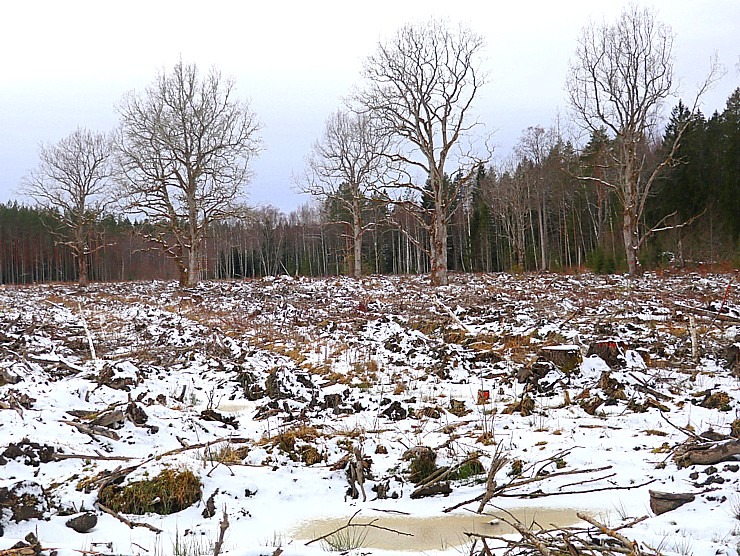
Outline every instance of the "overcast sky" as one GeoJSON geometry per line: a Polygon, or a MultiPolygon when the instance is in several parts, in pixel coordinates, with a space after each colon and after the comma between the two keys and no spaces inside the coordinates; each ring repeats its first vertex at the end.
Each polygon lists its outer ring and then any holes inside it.
{"type": "MultiPolygon", "coordinates": [[[[106,132],[117,126],[116,104],[127,90],[143,90],[161,69],[169,69],[180,59],[206,70],[213,65],[235,80],[239,94],[249,98],[264,127],[262,134],[266,149],[254,163],[255,176],[250,188],[251,204],[273,204],[288,213],[309,199],[295,194],[292,176],[301,173],[312,143],[320,136],[327,115],[341,106],[342,100],[360,81],[361,62],[384,39],[405,23],[436,17],[463,22],[485,37],[487,44],[483,65],[490,77],[476,104],[476,114],[493,134],[498,159],[507,156],[526,126],[552,124],[558,114],[567,121],[564,85],[569,59],[573,55],[580,30],[591,21],[614,20],[627,2],[620,0],[478,0],[376,0],[369,2],[327,1],[249,1],[129,0],[125,2],[66,0],[20,0],[4,5],[0,48],[0,201],[12,200],[22,177],[37,165],[38,144],[56,142],[79,126],[106,132]]],[[[707,115],[724,108],[727,97],[740,83],[740,0],[646,0],[643,4],[655,8],[660,19],[674,30],[675,72],[685,99],[691,98],[715,51],[728,73],[704,99],[703,110],[707,115]]]]}

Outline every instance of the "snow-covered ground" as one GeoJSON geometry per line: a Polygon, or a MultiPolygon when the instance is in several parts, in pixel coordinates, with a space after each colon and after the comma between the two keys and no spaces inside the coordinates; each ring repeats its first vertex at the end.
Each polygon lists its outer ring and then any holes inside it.
{"type": "MultiPolygon", "coordinates": [[[[332,548],[323,540],[306,545],[306,523],[327,518],[350,519],[401,530],[397,516],[419,519],[472,515],[486,489],[486,475],[495,456],[508,458],[495,477],[498,489],[483,513],[502,515],[499,509],[528,508],[536,518],[538,510],[582,511],[613,528],[647,514],[648,518],[620,532],[657,552],[699,556],[736,553],[740,542],[740,470],[731,455],[712,465],[693,464],[684,453],[691,447],[733,445],[740,433],[738,371],[731,363],[740,346],[740,289],[736,274],[679,274],[629,279],[618,275],[453,275],[450,286],[434,289],[419,276],[311,279],[274,278],[240,282],[207,282],[181,293],[173,282],[96,284],[81,292],[71,284],[0,288],[0,550],[9,549],[32,532],[44,550],[65,554],[212,554],[225,515],[228,519],[221,555],[322,554],[332,548]],[[100,489],[115,471],[122,485],[157,476],[164,469],[193,472],[202,482],[202,496],[194,505],[170,515],[109,515],[96,506],[100,489]],[[482,473],[449,478],[450,493],[414,498],[413,456],[428,447],[437,468],[475,459],[482,473]],[[693,501],[659,516],[650,510],[649,490],[696,495],[693,501]],[[356,449],[364,455],[366,501],[348,495],[348,469],[357,462],[356,449]],[[73,532],[66,521],[87,511],[96,513],[97,524],[87,533],[73,532]],[[19,521],[17,510],[24,503],[37,510],[19,521]]],[[[469,554],[472,541],[459,532],[460,545],[443,539],[414,551],[427,554],[469,554]]],[[[391,546],[354,549],[357,554],[400,554],[391,546]]]]}

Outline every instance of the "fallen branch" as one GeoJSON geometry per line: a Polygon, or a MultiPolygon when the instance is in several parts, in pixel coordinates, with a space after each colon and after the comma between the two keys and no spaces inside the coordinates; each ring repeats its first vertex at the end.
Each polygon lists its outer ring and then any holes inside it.
{"type": "Polygon", "coordinates": [[[740,439],[733,439],[728,441],[707,443],[703,444],[696,444],[690,443],[675,454],[674,459],[679,467],[686,467],[692,465],[710,465],[726,461],[733,460],[736,455],[740,455],[740,439]]]}
{"type": "Polygon", "coordinates": [[[677,430],[692,438],[697,439],[701,439],[701,437],[689,429],[687,428],[680,427],[674,424],[665,416],[663,412],[659,412],[659,415],[671,426],[677,430]]]}
{"type": "Polygon", "coordinates": [[[638,543],[629,539],[615,530],[611,529],[585,514],[577,511],[577,516],[582,520],[594,526],[602,533],[610,537],[615,539],[637,556],[641,554],[638,543]]]}
{"type": "Polygon", "coordinates": [[[491,464],[487,478],[486,485],[486,490],[482,496],[477,512],[480,515],[488,502],[495,496],[497,487],[495,479],[496,474],[502,469],[509,459],[502,452],[501,444],[499,444],[496,449],[491,464]]]}
{"type": "Polygon", "coordinates": [[[160,533],[163,531],[150,524],[141,522],[134,522],[129,520],[113,510],[107,507],[96,501],[94,505],[96,508],[114,517],[131,528],[132,529],[135,527],[144,527],[150,529],[156,533],[160,533]]]}
{"type": "Polygon", "coordinates": [[[448,486],[440,490],[432,488],[434,485],[447,479],[453,473],[468,463],[474,460],[478,457],[478,453],[473,453],[457,464],[453,466],[444,466],[438,469],[434,472],[421,483],[418,484],[416,489],[411,493],[411,498],[415,499],[426,496],[442,493],[442,494],[451,492],[448,486]]]}
{"type": "Polygon", "coordinates": [[[438,296],[433,296],[433,298],[439,306],[445,310],[455,322],[459,326],[468,333],[472,333],[471,332],[470,328],[465,325],[455,314],[452,310],[439,300],[438,296]]]}
{"type": "Polygon", "coordinates": [[[222,442],[239,443],[239,444],[249,442],[248,439],[241,437],[222,437],[206,442],[185,446],[162,453],[152,457],[145,461],[158,460],[164,457],[191,450],[203,448],[222,442]]]}
{"type": "Polygon", "coordinates": [[[630,376],[638,382],[632,386],[639,391],[653,396],[661,400],[666,401],[672,401],[673,398],[654,389],[650,387],[642,380],[637,376],[633,373],[630,373],[630,376]]]}
{"type": "Polygon", "coordinates": [[[713,319],[736,324],[740,324],[740,318],[734,317],[717,312],[699,308],[695,308],[674,302],[673,305],[677,308],[681,310],[701,316],[713,319]]]}
{"type": "Polygon", "coordinates": [[[219,525],[219,536],[217,541],[214,546],[213,556],[219,556],[220,552],[221,552],[225,533],[229,526],[229,522],[228,517],[226,506],[224,506],[223,513],[223,517],[219,525]]]}
{"type": "Polygon", "coordinates": [[[91,356],[92,361],[95,362],[97,359],[97,357],[92,337],[80,303],[78,301],[78,308],[83,329],[86,335],[91,356]]]}
{"type": "Polygon", "coordinates": [[[483,540],[490,539],[498,542],[506,549],[503,554],[514,554],[518,556],[543,556],[564,555],[579,556],[583,555],[596,556],[612,556],[619,554],[634,556],[659,556],[658,552],[646,545],[642,548],[639,543],[617,532],[620,529],[631,527],[649,517],[644,516],[618,527],[612,529],[593,518],[582,513],[577,513],[578,518],[593,526],[587,528],[564,527],[535,531],[520,521],[512,514],[506,510],[498,508],[510,517],[501,519],[520,533],[521,538],[465,532],[467,537],[483,540]],[[610,540],[599,538],[599,534],[608,536],[610,540]]]}
{"type": "Polygon", "coordinates": [[[576,486],[599,481],[611,478],[617,475],[617,473],[612,473],[605,476],[593,478],[566,484],[560,486],[559,489],[568,488],[566,487],[576,486]]]}
{"type": "Polygon", "coordinates": [[[81,433],[93,436],[103,436],[117,441],[121,438],[116,432],[107,428],[95,425],[88,425],[74,421],[62,420],[60,422],[73,426],[78,429],[81,433]]]}
{"type": "Polygon", "coordinates": [[[515,497],[528,498],[532,499],[557,495],[579,494],[617,490],[627,490],[644,487],[655,482],[658,479],[652,479],[643,483],[633,485],[617,486],[611,486],[584,490],[555,492],[534,492],[532,493],[515,495],[511,494],[499,494],[503,497],[515,497]]]}
{"type": "Polygon", "coordinates": [[[54,460],[57,461],[68,459],[98,460],[105,461],[130,461],[135,458],[120,456],[107,456],[97,455],[75,454],[62,454],[56,453],[53,457],[54,460]]]}
{"type": "MultiPolygon", "coordinates": [[[[495,496],[514,497],[529,497],[530,495],[526,493],[518,494],[503,494],[504,491],[559,476],[579,474],[604,471],[612,468],[612,465],[589,469],[554,472],[547,475],[516,481],[512,481],[496,488],[491,499],[495,496]]],[[[471,499],[466,500],[444,509],[443,512],[448,513],[453,510],[474,502],[482,501],[486,495],[486,492],[471,499]]],[[[620,488],[618,487],[609,487],[602,490],[608,490],[611,488],[620,488]]],[[[566,492],[561,493],[552,493],[555,494],[569,494],[566,492]]],[[[550,494],[546,494],[548,497],[550,494]]]]}

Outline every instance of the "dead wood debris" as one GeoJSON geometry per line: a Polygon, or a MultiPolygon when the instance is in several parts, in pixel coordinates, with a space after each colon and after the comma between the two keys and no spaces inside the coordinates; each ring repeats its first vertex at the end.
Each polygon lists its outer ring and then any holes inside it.
{"type": "Polygon", "coordinates": [[[516,538],[467,532],[464,534],[473,541],[469,556],[493,556],[493,550],[504,556],[547,556],[560,555],[579,556],[583,555],[594,556],[613,556],[627,554],[631,556],[658,556],[659,552],[649,546],[630,539],[619,531],[633,526],[649,517],[646,515],[615,528],[610,527],[583,513],[577,513],[578,518],[588,523],[591,527],[567,527],[546,529],[535,523],[528,527],[508,511],[498,508],[509,516],[501,519],[520,533],[520,538],[516,538]],[[500,548],[505,548],[504,553],[500,552],[500,548]]]}
{"type": "MultiPolygon", "coordinates": [[[[566,491],[562,490],[546,492],[540,489],[534,490],[523,490],[522,487],[547,480],[558,476],[592,473],[599,473],[603,471],[610,470],[613,466],[605,466],[597,468],[547,472],[545,468],[563,458],[569,450],[551,456],[545,460],[532,464],[528,468],[533,475],[525,478],[519,475],[498,486],[494,477],[507,461],[498,449],[495,454],[488,475],[485,492],[475,497],[456,504],[443,510],[446,513],[474,502],[480,502],[477,513],[482,513],[484,508],[494,497],[538,498],[566,494],[578,494],[610,490],[626,490],[640,488],[653,483],[655,479],[649,480],[643,483],[620,486],[611,485],[604,487],[598,487],[566,491]]],[[[575,486],[605,480],[614,475],[610,474],[569,484],[568,486],[575,486]]]]}

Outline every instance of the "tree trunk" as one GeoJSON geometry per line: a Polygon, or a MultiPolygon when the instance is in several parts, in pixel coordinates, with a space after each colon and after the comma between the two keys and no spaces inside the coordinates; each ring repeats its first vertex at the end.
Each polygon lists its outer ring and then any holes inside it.
{"type": "Polygon", "coordinates": [[[180,287],[192,287],[197,285],[199,281],[199,246],[195,245],[192,245],[183,256],[186,257],[179,266],[180,272],[180,287]]]}
{"type": "Polygon", "coordinates": [[[640,272],[640,266],[637,255],[637,223],[630,206],[625,208],[623,218],[623,237],[625,248],[625,253],[630,276],[637,276],[640,272]]]}
{"type": "Polygon", "coordinates": [[[547,250],[547,244],[545,216],[546,207],[544,197],[538,205],[538,221],[541,257],[540,266],[540,271],[545,271],[548,269],[547,250]]]}
{"type": "Polygon", "coordinates": [[[444,214],[439,208],[433,211],[432,218],[430,240],[430,252],[431,278],[433,286],[444,286],[448,285],[447,267],[447,232],[444,214]]]}
{"type": "Polygon", "coordinates": [[[362,274],[362,237],[363,235],[361,217],[359,202],[359,194],[357,194],[353,200],[353,267],[353,277],[358,280],[362,274]]]}
{"type": "Polygon", "coordinates": [[[89,285],[88,268],[87,259],[86,254],[83,249],[78,255],[78,283],[79,287],[84,288],[89,285]]]}

